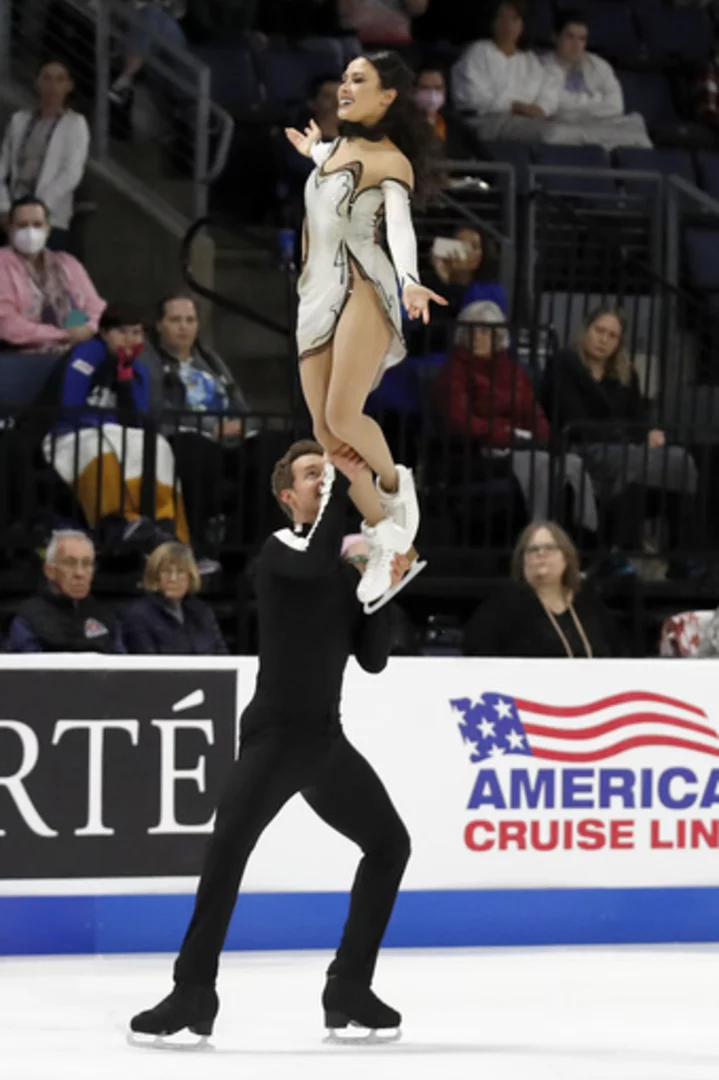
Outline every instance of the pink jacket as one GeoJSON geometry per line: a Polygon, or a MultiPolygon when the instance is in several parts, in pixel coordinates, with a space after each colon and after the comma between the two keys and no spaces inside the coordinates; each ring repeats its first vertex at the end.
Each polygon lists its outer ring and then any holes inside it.
{"type": "MultiPolygon", "coordinates": [[[[22,258],[10,246],[0,248],[0,339],[24,350],[29,349],[55,351],[62,348],[67,340],[63,329],[37,322],[30,318],[34,294],[32,283],[22,258]]],[[[93,329],[97,329],[100,316],[107,305],[98,295],[87,272],[78,260],[66,253],[56,253],[47,251],[44,257],[56,260],[61,266],[74,307],[86,315],[93,329]]]]}

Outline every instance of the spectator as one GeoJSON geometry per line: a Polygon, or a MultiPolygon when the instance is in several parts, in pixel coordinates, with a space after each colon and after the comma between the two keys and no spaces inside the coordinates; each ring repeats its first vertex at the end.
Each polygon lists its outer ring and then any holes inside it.
{"type": "Polygon", "coordinates": [[[150,402],[150,375],[138,358],[144,349],[144,333],[139,313],[129,306],[107,307],[101,318],[98,336],[72,350],[59,374],[60,419],[43,443],[44,455],[73,491],[91,527],[101,522],[121,528],[124,540],[152,542],[159,530],[164,537],[177,534],[185,543],[189,538],[183,502],[175,477],[175,464],[172,450],[165,437],[157,436],[155,452],[154,516],[158,526],[144,513],[143,474],[146,467],[144,423],[147,419],[150,402]]]}
{"type": "MultiPolygon", "coordinates": [[[[296,115],[291,125],[301,130],[305,129],[313,119],[322,133],[321,142],[333,142],[339,135],[339,121],[337,113],[338,103],[337,96],[340,85],[339,79],[331,74],[323,74],[312,80],[310,95],[306,104],[296,115]]],[[[309,175],[315,167],[313,160],[297,153],[285,137],[281,142],[282,171],[289,190],[287,194],[292,203],[292,214],[300,224],[304,212],[303,199],[304,188],[309,175]]]]}
{"type": "Polygon", "coordinates": [[[490,301],[498,307],[506,318],[508,311],[508,302],[505,288],[497,282],[499,272],[497,244],[488,234],[469,227],[460,227],[454,231],[452,239],[458,242],[459,247],[456,253],[445,256],[438,256],[436,246],[432,251],[431,262],[437,284],[428,281],[428,286],[440,292],[448,301],[447,314],[455,319],[460,311],[475,302],[490,301]]]}
{"type": "Polygon", "coordinates": [[[536,55],[524,48],[527,13],[524,0],[499,0],[491,24],[492,40],[481,40],[469,46],[453,69],[453,97],[456,108],[469,111],[473,115],[466,121],[481,141],[504,139],[527,141],[544,140],[547,118],[553,115],[557,108],[558,88],[555,80],[551,79],[536,55]]]}
{"type": "Polygon", "coordinates": [[[32,195],[14,202],[10,211],[8,230],[10,245],[0,248],[0,340],[16,350],[34,352],[62,352],[93,337],[105,306],[83,266],[70,254],[46,250],[50,229],[49,212],[45,204],[32,195]]]}
{"type": "Polygon", "coordinates": [[[717,139],[719,136],[719,34],[716,35],[714,43],[714,51],[712,56],[694,87],[694,97],[697,120],[707,126],[717,139]]]}
{"type": "Polygon", "coordinates": [[[349,12],[348,18],[363,45],[404,46],[412,43],[412,20],[425,14],[429,5],[429,0],[346,0],[346,7],[349,12]]]}
{"type": "MultiPolygon", "coordinates": [[[[137,22],[131,24],[126,43],[123,70],[111,87],[110,98],[116,105],[126,105],[131,98],[137,78],[146,66],[147,60],[152,57],[157,58],[167,67],[174,68],[174,57],[163,48],[163,41],[181,49],[187,49],[187,40],[179,21],[186,15],[187,6],[185,0],[132,0],[131,6],[136,10],[137,22]]],[[[154,77],[161,90],[167,90],[167,81],[161,77],[154,77]]]]}
{"type": "Polygon", "coordinates": [[[143,583],[147,595],[128,608],[124,622],[124,635],[129,653],[147,655],[226,655],[228,651],[212,609],[197,596],[201,588],[201,577],[191,550],[182,544],[166,543],[154,550],[147,560],[143,583]]]}
{"type": "Polygon", "coordinates": [[[125,650],[118,620],[106,607],[91,595],[95,566],[95,551],[91,540],[83,532],[66,530],[54,533],[46,552],[44,570],[46,582],[37,595],[24,603],[11,624],[5,651],[12,653],[38,653],[43,652],[66,653],[90,652],[108,654],[124,654],[125,650]]]}
{"type": "Polygon", "coordinates": [[[37,106],[34,110],[20,110],[13,115],[7,128],[0,152],[0,225],[7,231],[10,205],[28,196],[41,200],[48,209],[51,230],[47,246],[53,250],[63,250],[67,247],[74,206],[74,194],[84,175],[88,155],[90,136],[88,125],[84,117],[67,106],[67,102],[74,88],[72,76],[66,64],[58,60],[47,60],[40,66],[36,81],[37,106]]]}
{"type": "Polygon", "coordinates": [[[625,115],[622,88],[610,64],[595,54],[587,52],[588,24],[586,16],[582,12],[560,9],[555,25],[555,50],[544,57],[545,68],[558,87],[558,106],[544,141],[570,145],[591,144],[600,145],[610,151],[619,146],[648,148],[652,146],[643,117],[637,113],[625,115]]]}
{"type": "Polygon", "coordinates": [[[680,542],[682,529],[690,519],[698,483],[698,473],[693,459],[684,447],[668,444],[664,430],[649,427],[645,420],[638,377],[627,354],[625,345],[626,325],[623,317],[611,307],[602,307],[587,315],[576,345],[549,358],[543,379],[542,400],[553,425],[558,432],[571,425],[569,437],[584,459],[598,494],[606,498],[625,495],[625,511],[618,516],[624,534],[620,539],[634,546],[642,523],[637,521],[636,512],[643,502],[637,498],[637,487],[677,495],[679,513],[670,515],[669,526],[675,546],[680,542]]]}
{"type": "Polygon", "coordinates": [[[458,161],[476,158],[479,149],[470,136],[467,127],[457,120],[451,110],[447,109],[447,89],[444,71],[437,65],[427,65],[418,73],[416,98],[418,106],[426,112],[429,123],[442,148],[443,156],[448,160],[458,161]]]}
{"type": "Polygon", "coordinates": [[[181,294],[166,296],[158,306],[156,328],[158,336],[157,354],[162,375],[161,408],[165,418],[164,432],[172,445],[193,535],[201,547],[205,532],[215,536],[221,523],[223,477],[233,481],[232,488],[238,489],[237,460],[240,441],[253,438],[258,432],[258,422],[246,418],[250,407],[220,358],[202,345],[199,339],[199,318],[194,299],[181,294]]]}
{"type": "Polygon", "coordinates": [[[612,617],[590,587],[581,581],[577,550],[565,531],[553,522],[534,522],[524,530],[515,548],[512,564],[512,585],[499,590],[475,612],[465,630],[465,654],[472,656],[488,656],[554,658],[610,658],[624,655],[623,642],[612,617]]]}
{"type": "MultiPolygon", "coordinates": [[[[443,414],[453,435],[468,437],[485,447],[487,456],[504,458],[511,454],[511,468],[522,491],[531,519],[543,519],[548,515],[552,484],[560,475],[549,452],[544,447],[549,442],[550,430],[545,413],[536,400],[530,379],[522,367],[508,354],[509,336],[506,328],[492,329],[493,324],[501,324],[506,319],[498,306],[488,301],[472,304],[461,312],[453,351],[439,375],[436,386],[438,410],[443,414]]],[[[576,515],[582,526],[592,532],[597,528],[596,504],[590,483],[584,482],[582,460],[571,453],[562,463],[563,478],[573,491],[579,510],[576,515]]]]}

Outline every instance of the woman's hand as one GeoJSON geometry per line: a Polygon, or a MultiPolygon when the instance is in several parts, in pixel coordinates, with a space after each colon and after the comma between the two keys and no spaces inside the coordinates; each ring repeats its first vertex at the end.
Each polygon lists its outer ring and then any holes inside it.
{"type": "Polygon", "coordinates": [[[309,126],[305,129],[303,133],[293,128],[286,128],[285,131],[286,136],[294,148],[301,154],[306,157],[310,157],[314,147],[321,139],[322,135],[321,130],[314,120],[310,120],[309,126]]]}
{"type": "Polygon", "coordinates": [[[430,320],[429,303],[433,301],[442,306],[447,306],[447,300],[426,287],[415,284],[409,284],[403,289],[402,301],[410,319],[422,318],[424,324],[428,324],[430,320]]]}
{"type": "Polygon", "coordinates": [[[648,432],[647,441],[650,448],[663,448],[666,444],[666,435],[661,429],[653,429],[648,432]]]}
{"type": "Polygon", "coordinates": [[[229,418],[227,419],[218,419],[216,423],[215,434],[217,438],[238,438],[242,436],[243,432],[243,423],[241,419],[237,418],[229,418]]]}

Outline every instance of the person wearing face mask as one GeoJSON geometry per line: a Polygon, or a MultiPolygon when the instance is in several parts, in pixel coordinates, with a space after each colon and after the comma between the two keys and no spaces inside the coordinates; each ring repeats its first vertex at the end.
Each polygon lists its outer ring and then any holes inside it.
{"type": "Polygon", "coordinates": [[[42,353],[63,352],[92,338],[97,331],[100,317],[106,306],[98,294],[87,272],[78,260],[65,252],[52,252],[47,249],[50,226],[49,212],[44,203],[33,196],[27,196],[14,203],[10,210],[8,227],[9,245],[0,249],[0,340],[15,351],[42,353]]]}
{"type": "Polygon", "coordinates": [[[67,64],[60,60],[51,59],[43,62],[38,71],[36,81],[37,104],[34,110],[21,110],[13,115],[6,130],[0,153],[0,225],[7,230],[9,211],[12,203],[25,196],[33,196],[43,201],[48,208],[51,228],[49,247],[63,251],[67,246],[73,211],[74,193],[83,178],[88,157],[90,138],[88,124],[84,117],[67,106],[67,102],[74,88],[73,78],[67,64]]]}
{"type": "Polygon", "coordinates": [[[477,157],[481,153],[479,145],[474,141],[465,126],[458,122],[451,111],[447,109],[447,87],[444,73],[440,66],[429,64],[418,72],[416,88],[416,102],[420,109],[426,114],[429,125],[443,150],[444,157],[449,160],[464,160],[477,157]]]}
{"type": "Polygon", "coordinates": [[[72,350],[51,383],[58,388],[59,420],[43,442],[43,454],[71,489],[91,527],[102,523],[110,534],[136,544],[156,542],[157,538],[177,535],[184,543],[189,541],[186,516],[171,446],[163,436],[157,436],[155,451],[154,521],[144,513],[143,473],[146,466],[143,423],[148,414],[150,401],[150,376],[140,357],[144,347],[144,331],[140,314],[129,305],[107,307],[100,320],[98,336],[72,350]]]}
{"type": "Polygon", "coordinates": [[[123,637],[129,653],[141,655],[227,655],[228,650],[212,609],[197,596],[201,588],[201,576],[192,551],[183,544],[168,542],[157,547],[148,558],[143,580],[146,595],[129,608],[123,621],[123,637]]]}

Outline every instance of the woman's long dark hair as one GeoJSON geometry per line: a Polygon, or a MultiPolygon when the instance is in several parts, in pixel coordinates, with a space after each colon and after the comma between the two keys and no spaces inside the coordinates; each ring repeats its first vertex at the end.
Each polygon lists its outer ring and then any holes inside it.
{"type": "Polygon", "coordinates": [[[362,137],[374,142],[385,138],[390,139],[408,159],[413,168],[415,180],[415,198],[419,205],[425,205],[440,186],[439,153],[439,143],[428,122],[426,115],[415,102],[415,77],[411,68],[394,51],[385,51],[365,57],[377,71],[383,90],[397,90],[397,96],[380,122],[372,126],[346,121],[339,123],[340,134],[345,137],[362,137]]]}

